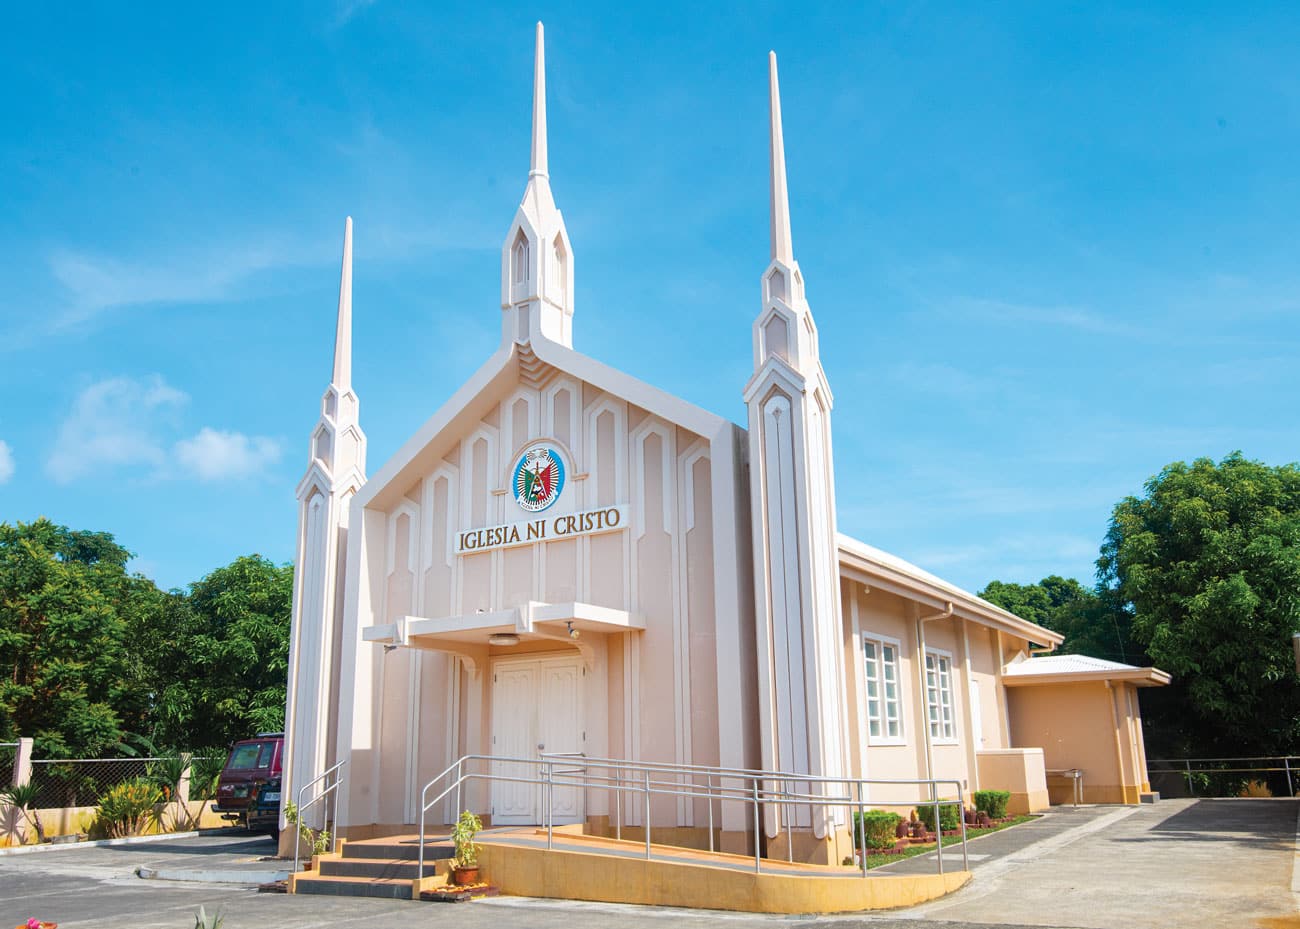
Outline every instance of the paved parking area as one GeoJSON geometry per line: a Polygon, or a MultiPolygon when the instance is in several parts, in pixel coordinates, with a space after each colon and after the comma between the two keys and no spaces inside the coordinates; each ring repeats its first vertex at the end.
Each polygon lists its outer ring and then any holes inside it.
{"type": "MultiPolygon", "coordinates": [[[[62,929],[190,929],[199,904],[226,915],[225,929],[345,929],[349,927],[491,927],[541,929],[648,929],[675,925],[742,929],[823,924],[832,929],[958,929],[1039,926],[1127,929],[1202,926],[1278,929],[1300,925],[1291,885],[1299,802],[1284,800],[1176,800],[1139,808],[1096,807],[1054,813],[1037,822],[972,842],[973,883],[952,896],[911,910],[862,916],[795,918],[512,898],[456,906],[393,901],[258,894],[253,887],[142,880],[134,876],[137,866],[166,870],[277,868],[277,863],[255,860],[274,851],[269,839],[243,836],[214,836],[116,848],[72,849],[0,858],[0,929],[37,917],[57,921],[62,929]]],[[[907,868],[934,866],[915,858],[907,868]]]]}
{"type": "MultiPolygon", "coordinates": [[[[1300,925],[1292,883],[1296,860],[1296,833],[1300,802],[1284,799],[1179,800],[1138,807],[1096,808],[1104,813],[1077,829],[1059,833],[973,865],[974,879],[966,888],[946,898],[907,911],[907,916],[1030,926],[1062,926],[1089,929],[1165,929],[1188,926],[1256,928],[1300,925]]],[[[970,844],[973,852],[996,835],[970,844]]]]}

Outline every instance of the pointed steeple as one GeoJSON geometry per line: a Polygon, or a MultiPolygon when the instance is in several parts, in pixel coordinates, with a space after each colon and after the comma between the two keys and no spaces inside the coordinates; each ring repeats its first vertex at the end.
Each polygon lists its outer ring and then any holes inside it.
{"type": "Polygon", "coordinates": [[[351,367],[352,291],[352,240],[353,222],[350,216],[346,218],[339,296],[332,384],[341,394],[350,391],[351,367]]]}
{"type": "MultiPolygon", "coordinates": [[[[759,755],[763,768],[839,778],[848,770],[848,723],[844,708],[845,669],[836,537],[835,488],[832,479],[831,414],[833,400],[819,357],[817,334],[799,266],[793,255],[776,55],[770,52],[770,217],[771,257],[762,277],[762,307],[753,325],[754,373],[743,391],[749,414],[749,460],[759,701],[759,755]],[[794,714],[777,710],[795,706],[794,714]]],[[[847,826],[841,813],[812,814],[812,833],[819,838],[847,826]]],[[[771,839],[791,825],[769,812],[765,831],[771,839]]],[[[815,783],[810,790],[818,793],[827,785],[815,783]]]]}
{"type": "Polygon", "coordinates": [[[530,178],[535,176],[548,177],[547,149],[546,101],[544,44],[544,25],[539,21],[536,25],[532,141],[530,169],[530,178]]]}
{"type": "Polygon", "coordinates": [[[549,182],[545,71],[544,28],[541,22],[536,25],[530,168],[526,188],[502,250],[502,282],[503,342],[525,345],[538,336],[572,347],[571,324],[573,309],[573,289],[572,252],[561,213],[556,206],[549,182]]]}
{"type": "Polygon", "coordinates": [[[339,685],[341,670],[338,660],[347,572],[347,536],[350,501],[366,482],[366,438],[359,423],[359,400],[352,387],[352,218],[346,218],[345,227],[332,377],[321,399],[320,416],[311,434],[307,469],[296,490],[299,507],[298,538],[291,619],[283,768],[283,782],[294,797],[334,763],[331,728],[336,721],[323,711],[339,685]]]}
{"type": "Polygon", "coordinates": [[[780,100],[776,53],[769,51],[770,110],[770,213],[771,259],[789,265],[793,263],[793,257],[780,100]]]}

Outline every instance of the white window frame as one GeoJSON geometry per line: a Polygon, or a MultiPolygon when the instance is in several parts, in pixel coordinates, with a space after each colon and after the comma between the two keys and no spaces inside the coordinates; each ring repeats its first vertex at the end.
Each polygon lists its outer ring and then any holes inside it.
{"type": "Polygon", "coordinates": [[[927,648],[923,665],[926,701],[926,724],[929,728],[931,744],[957,744],[956,709],[952,654],[944,650],[927,648]]]}
{"type": "Polygon", "coordinates": [[[897,639],[882,635],[863,633],[861,639],[863,666],[863,700],[865,728],[869,745],[906,745],[904,724],[901,664],[901,642],[897,639]],[[887,695],[885,686],[893,682],[895,693],[892,701],[887,695]],[[867,647],[873,647],[877,654],[877,658],[868,658],[867,647]],[[886,659],[884,653],[887,648],[893,652],[892,662],[886,659]],[[892,735],[887,731],[891,722],[896,724],[896,733],[892,735]],[[872,734],[872,723],[878,723],[879,734],[872,734]],[[878,705],[878,711],[873,714],[871,708],[873,698],[878,705]],[[876,688],[877,698],[870,696],[873,683],[876,688]],[[874,678],[872,670],[873,663],[875,667],[874,678]],[[889,675],[891,671],[893,677],[891,682],[889,675]],[[892,702],[893,716],[890,712],[892,702]]]}

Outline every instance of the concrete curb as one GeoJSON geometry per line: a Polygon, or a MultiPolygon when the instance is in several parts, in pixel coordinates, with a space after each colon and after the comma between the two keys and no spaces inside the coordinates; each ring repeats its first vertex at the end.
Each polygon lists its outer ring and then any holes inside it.
{"type": "Polygon", "coordinates": [[[209,883],[258,885],[275,881],[288,880],[289,870],[196,870],[174,869],[152,869],[138,866],[135,873],[141,879],[209,883]]]}
{"type": "Polygon", "coordinates": [[[0,856],[6,856],[69,850],[83,848],[116,846],[142,844],[163,841],[198,837],[201,833],[197,831],[182,832],[99,840],[55,844],[51,843],[39,845],[0,848],[0,856]]]}

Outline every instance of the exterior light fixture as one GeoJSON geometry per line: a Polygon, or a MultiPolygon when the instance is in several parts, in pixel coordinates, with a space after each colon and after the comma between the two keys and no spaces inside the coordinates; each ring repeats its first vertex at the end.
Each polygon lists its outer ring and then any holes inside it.
{"type": "Polygon", "coordinates": [[[520,640],[518,635],[513,633],[498,633],[490,635],[488,641],[490,645],[503,646],[513,646],[518,644],[520,640]]]}
{"type": "Polygon", "coordinates": [[[579,638],[580,634],[580,630],[574,628],[572,621],[567,621],[568,636],[573,639],[579,638]]]}

